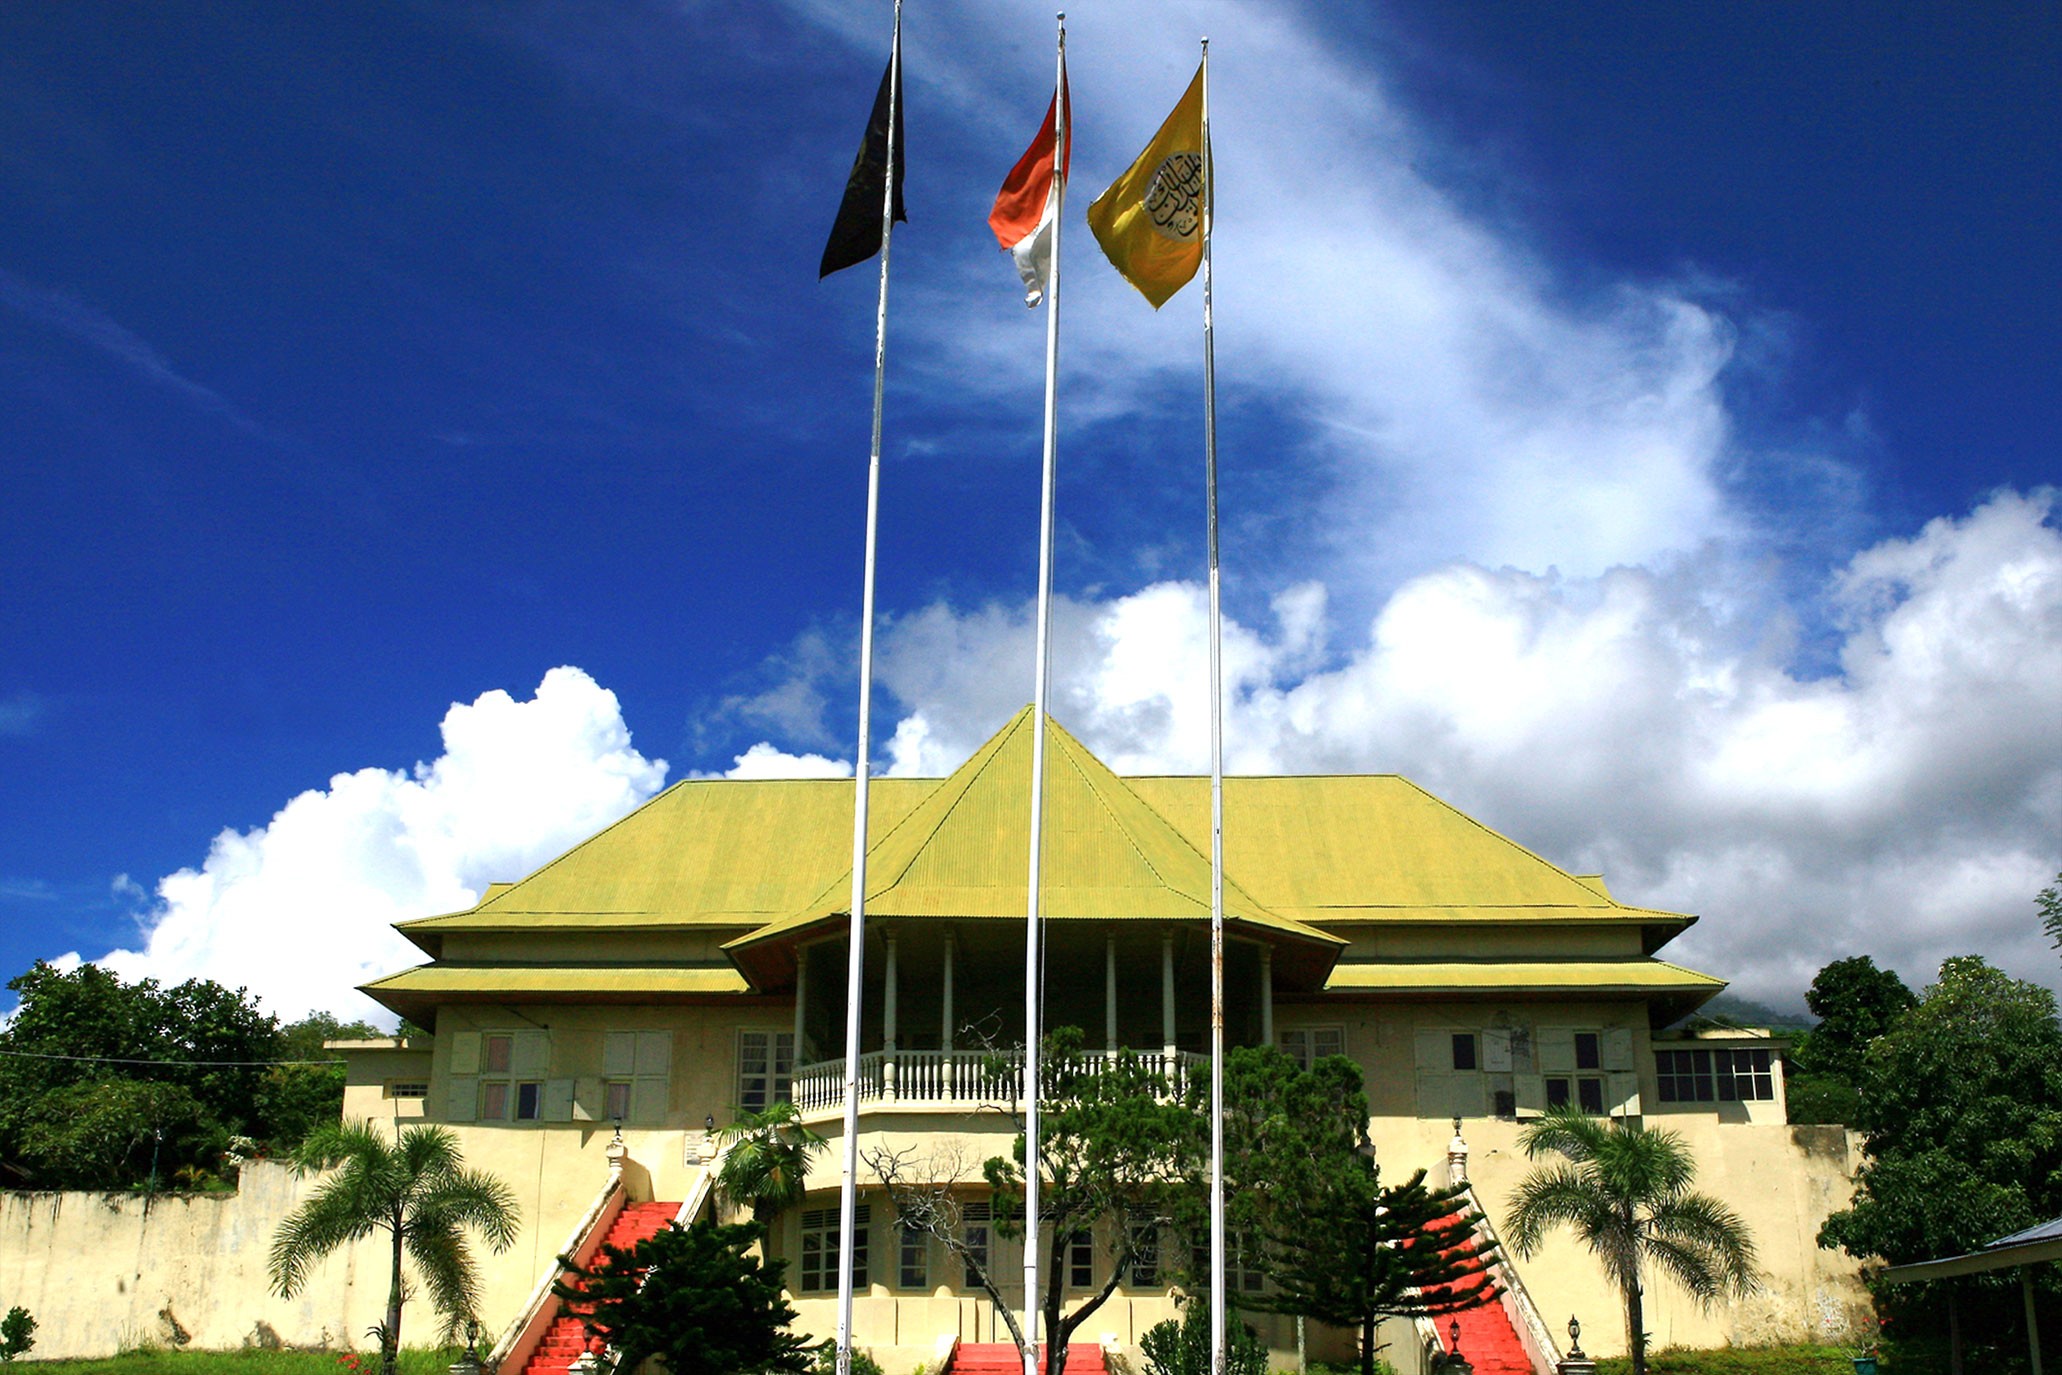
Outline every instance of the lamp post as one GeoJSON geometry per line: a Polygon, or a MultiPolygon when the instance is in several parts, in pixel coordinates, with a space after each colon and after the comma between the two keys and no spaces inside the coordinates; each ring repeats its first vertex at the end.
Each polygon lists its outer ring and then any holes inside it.
{"type": "Polygon", "coordinates": [[[1569,1338],[1569,1350],[1567,1356],[1556,1364],[1558,1375],[1594,1375],[1596,1368],[1595,1361],[1582,1351],[1579,1342],[1581,1325],[1575,1316],[1571,1315],[1567,1327],[1569,1338]]]}

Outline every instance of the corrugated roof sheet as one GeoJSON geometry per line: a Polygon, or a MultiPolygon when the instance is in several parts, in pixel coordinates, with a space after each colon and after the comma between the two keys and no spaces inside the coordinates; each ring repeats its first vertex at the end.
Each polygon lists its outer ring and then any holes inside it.
{"type": "MultiPolygon", "coordinates": [[[[1225,836],[1228,910],[1307,939],[1310,923],[1573,921],[1680,927],[1693,917],[1617,904],[1597,880],[1572,876],[1409,783],[1392,775],[1227,778],[1225,836]]],[[[847,908],[852,784],[843,780],[696,780],[676,785],[631,815],[520,881],[495,887],[473,910],[401,924],[406,933],[431,948],[442,931],[608,926],[795,927],[847,908]]],[[[1208,911],[1208,779],[1197,777],[1118,778],[1066,731],[1050,726],[1046,909],[1051,916],[1189,918],[1208,911]]],[[[881,915],[1020,916],[1024,909],[1030,731],[1027,708],[946,780],[880,779],[871,788],[870,910],[881,915]]]]}
{"type": "Polygon", "coordinates": [[[1328,991],[1354,990],[1426,993],[1446,991],[1476,993],[1493,990],[1563,993],[1630,991],[1676,991],[1709,994],[1724,988],[1727,981],[1656,960],[1578,961],[1397,961],[1341,963],[1335,966],[1325,986],[1328,991]]]}

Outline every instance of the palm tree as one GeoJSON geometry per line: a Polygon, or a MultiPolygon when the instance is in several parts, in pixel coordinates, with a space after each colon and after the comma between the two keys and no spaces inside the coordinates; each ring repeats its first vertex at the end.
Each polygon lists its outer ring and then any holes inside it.
{"type": "Polygon", "coordinates": [[[1599,1259],[1624,1296],[1628,1346],[1635,1375],[1647,1375],[1640,1274],[1642,1264],[1653,1264],[1706,1307],[1723,1294],[1747,1294],[1756,1277],[1755,1246],[1740,1216],[1718,1200],[1689,1190],[1696,1171],[1689,1150],[1678,1134],[1589,1117],[1564,1107],[1529,1125],[1519,1139],[1529,1159],[1558,1154],[1563,1161],[1533,1170],[1518,1187],[1507,1235],[1518,1255],[1534,1255],[1549,1230],[1565,1223],[1599,1259]]]}
{"type": "Polygon", "coordinates": [[[723,1156],[717,1179],[718,1190],[733,1206],[749,1208],[762,1223],[781,1210],[800,1202],[806,1193],[806,1176],[810,1160],[827,1146],[826,1140],[802,1123],[799,1110],[791,1100],[776,1100],[760,1111],[741,1111],[733,1125],[718,1132],[723,1156]]]}
{"type": "Polygon", "coordinates": [[[400,1130],[392,1142],[368,1121],[330,1125],[309,1136],[295,1156],[297,1173],[335,1170],[276,1230],[270,1258],[272,1286],[281,1297],[291,1297],[302,1288],[312,1267],[330,1252],[382,1230],[390,1235],[392,1268],[385,1322],[379,1327],[383,1375],[394,1375],[400,1336],[404,1255],[413,1259],[436,1309],[455,1324],[476,1312],[480,1283],[464,1234],[469,1227],[480,1232],[493,1252],[505,1251],[516,1238],[520,1220],[513,1190],[494,1176],[464,1168],[457,1137],[444,1127],[420,1126],[400,1130]]]}

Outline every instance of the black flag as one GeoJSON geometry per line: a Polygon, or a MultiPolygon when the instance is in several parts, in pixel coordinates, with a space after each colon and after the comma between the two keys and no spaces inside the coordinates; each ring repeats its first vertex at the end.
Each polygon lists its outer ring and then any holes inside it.
{"type": "Polygon", "coordinates": [[[896,61],[892,57],[881,82],[859,152],[856,157],[821,261],[820,278],[865,261],[879,252],[882,242],[882,212],[888,155],[891,80],[894,84],[894,220],[906,222],[903,194],[904,148],[901,93],[896,61]]]}

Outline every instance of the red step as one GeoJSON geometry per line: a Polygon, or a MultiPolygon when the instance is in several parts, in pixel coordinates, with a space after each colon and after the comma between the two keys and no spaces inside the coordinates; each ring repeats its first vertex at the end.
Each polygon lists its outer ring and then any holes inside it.
{"type": "MultiPolygon", "coordinates": [[[[577,1306],[566,1302],[552,1322],[524,1369],[524,1375],[565,1375],[575,1360],[592,1348],[599,1351],[600,1341],[589,1336],[577,1306]]],[[[604,1243],[626,1249],[659,1232],[677,1216],[681,1205],[675,1202],[627,1203],[604,1235],[604,1243]]]]}
{"type": "MultiPolygon", "coordinates": [[[[961,1343],[943,1375],[1021,1375],[1023,1364],[1020,1352],[1013,1343],[971,1344],[961,1343]]],[[[1064,1369],[1065,1375],[1108,1375],[1101,1347],[1091,1344],[1069,1344],[1064,1369]]],[[[1046,1350],[1041,1346],[1038,1368],[1042,1373],[1047,1367],[1046,1350]]]]}
{"type": "Polygon", "coordinates": [[[1450,1315],[1444,1315],[1434,1320],[1443,1348],[1452,1349],[1451,1324],[1457,1321],[1460,1325],[1459,1350],[1478,1375],[1533,1375],[1531,1364],[1502,1304],[1493,1301],[1450,1315]]]}

